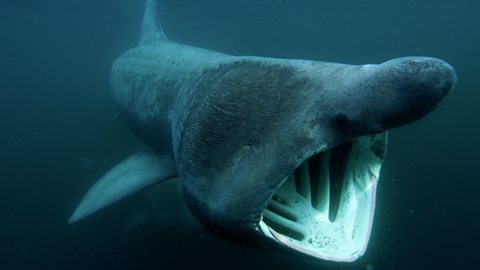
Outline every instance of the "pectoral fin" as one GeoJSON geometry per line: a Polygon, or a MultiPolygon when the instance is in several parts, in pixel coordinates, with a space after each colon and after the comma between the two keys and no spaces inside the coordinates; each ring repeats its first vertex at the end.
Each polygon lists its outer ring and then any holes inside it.
{"type": "Polygon", "coordinates": [[[90,189],[84,197],[69,220],[68,223],[74,223],[122,199],[156,183],[176,177],[177,173],[173,158],[169,156],[162,156],[150,151],[146,151],[134,155],[126,159],[114,167],[95,183],[90,189]]]}

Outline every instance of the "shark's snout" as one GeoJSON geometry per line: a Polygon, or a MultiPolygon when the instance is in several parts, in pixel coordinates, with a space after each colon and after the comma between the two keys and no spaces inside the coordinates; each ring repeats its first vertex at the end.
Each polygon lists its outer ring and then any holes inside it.
{"type": "Polygon", "coordinates": [[[457,81],[457,76],[451,66],[444,61],[439,59],[426,57],[410,57],[398,59],[399,63],[394,63],[396,66],[393,72],[393,80],[397,86],[395,87],[398,102],[397,104],[399,112],[403,114],[399,119],[408,122],[416,120],[424,116],[437,107],[441,100],[450,93],[457,81]]]}
{"type": "Polygon", "coordinates": [[[413,96],[422,97],[431,100],[432,104],[433,105],[437,103],[450,92],[457,82],[457,77],[455,72],[451,65],[444,61],[439,59],[427,57],[408,57],[391,60],[383,64],[389,66],[391,63],[398,74],[397,78],[400,82],[398,91],[402,91],[413,96]]]}
{"type": "Polygon", "coordinates": [[[347,68],[342,76],[355,76],[355,80],[347,81],[341,89],[335,88],[334,94],[337,102],[333,113],[329,113],[329,123],[338,131],[350,139],[370,134],[378,133],[407,124],[420,119],[436,108],[443,98],[449,94],[456,84],[457,76],[451,65],[440,59],[428,57],[405,57],[390,60],[378,65],[369,65],[359,66],[357,75],[347,68]]]}
{"type": "Polygon", "coordinates": [[[446,62],[442,60],[437,59],[433,59],[429,59],[437,66],[436,70],[432,72],[431,76],[435,78],[440,78],[432,86],[435,92],[442,98],[446,96],[455,86],[457,82],[457,76],[455,71],[451,65],[446,62]]]}
{"type": "Polygon", "coordinates": [[[451,65],[444,61],[436,58],[426,57],[404,57],[390,60],[379,65],[373,75],[368,77],[369,82],[368,91],[372,102],[368,103],[374,106],[368,110],[368,114],[375,115],[377,119],[369,122],[380,123],[383,130],[394,128],[411,122],[420,119],[436,108],[443,98],[449,94],[456,84],[457,80],[457,76],[451,65]]]}

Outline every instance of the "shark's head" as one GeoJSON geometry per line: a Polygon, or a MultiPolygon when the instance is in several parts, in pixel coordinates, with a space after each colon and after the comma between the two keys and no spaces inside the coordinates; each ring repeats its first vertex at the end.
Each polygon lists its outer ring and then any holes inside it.
{"type": "Polygon", "coordinates": [[[177,164],[184,180],[184,195],[191,210],[203,224],[213,231],[229,239],[249,245],[286,248],[318,258],[335,261],[354,261],[364,253],[370,236],[375,206],[375,192],[386,147],[386,130],[417,120],[433,110],[455,85],[457,77],[451,66],[438,59],[419,57],[393,59],[380,65],[353,66],[303,61],[261,61],[254,58],[247,58],[206,71],[196,85],[196,96],[187,105],[188,117],[183,117],[181,137],[178,141],[177,164]]]}

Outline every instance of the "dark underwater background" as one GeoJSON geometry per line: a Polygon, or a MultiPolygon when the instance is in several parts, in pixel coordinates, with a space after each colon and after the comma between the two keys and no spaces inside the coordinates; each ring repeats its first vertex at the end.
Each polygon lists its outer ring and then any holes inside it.
{"type": "Polygon", "coordinates": [[[237,55],[253,55],[286,58],[297,58],[357,64],[378,63],[400,56],[417,55],[435,56],[446,60],[456,68],[459,78],[457,87],[438,109],[420,121],[390,132],[389,147],[378,190],[376,215],[369,247],[364,257],[353,263],[331,263],[290,254],[244,248],[227,242],[208,233],[187,216],[173,184],[133,196],[75,225],[67,225],[68,218],[88,188],[112,166],[142,146],[121,120],[115,119],[116,109],[109,95],[109,71],[112,63],[123,51],[136,46],[144,7],[143,0],[0,0],[0,269],[363,269],[367,270],[398,269],[477,269],[480,249],[480,145],[480,80],[480,1],[468,0],[159,0],[161,18],[165,31],[171,40],[237,55]]]}

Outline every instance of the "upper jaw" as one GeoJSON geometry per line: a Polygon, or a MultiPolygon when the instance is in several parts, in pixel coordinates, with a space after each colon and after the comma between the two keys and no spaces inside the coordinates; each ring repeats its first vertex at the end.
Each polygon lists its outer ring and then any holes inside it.
{"type": "Polygon", "coordinates": [[[380,134],[361,137],[326,150],[311,157],[303,162],[293,173],[288,176],[276,190],[263,213],[259,222],[259,229],[261,234],[283,246],[295,251],[314,257],[331,261],[351,262],[357,259],[365,253],[368,243],[372,226],[375,204],[375,195],[381,167],[386,148],[386,132],[380,134]]]}

